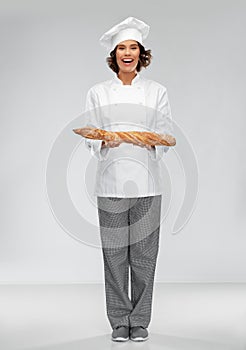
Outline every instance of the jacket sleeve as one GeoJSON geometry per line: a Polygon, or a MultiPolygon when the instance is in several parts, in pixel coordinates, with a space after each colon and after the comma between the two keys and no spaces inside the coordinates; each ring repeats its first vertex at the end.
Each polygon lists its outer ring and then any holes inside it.
{"type": "MultiPolygon", "coordinates": [[[[158,100],[157,113],[156,128],[155,132],[157,133],[164,134],[169,134],[173,135],[173,131],[172,120],[171,110],[168,98],[167,90],[163,85],[159,92],[158,100]]],[[[155,146],[148,152],[150,152],[150,156],[153,160],[157,161],[161,159],[163,155],[167,153],[170,147],[169,146],[165,146],[159,145],[160,146],[155,146]]]]}
{"type": "MultiPolygon", "coordinates": [[[[99,127],[99,123],[98,119],[100,118],[99,111],[96,107],[99,107],[99,102],[94,91],[93,92],[93,88],[91,88],[88,92],[86,98],[86,103],[85,110],[87,114],[87,121],[89,121],[85,124],[88,126],[96,127],[95,128],[99,127]]],[[[90,150],[92,156],[96,158],[97,160],[101,161],[107,159],[109,150],[109,147],[101,148],[102,142],[103,140],[90,139],[84,138],[84,142],[86,147],[90,150]]]]}

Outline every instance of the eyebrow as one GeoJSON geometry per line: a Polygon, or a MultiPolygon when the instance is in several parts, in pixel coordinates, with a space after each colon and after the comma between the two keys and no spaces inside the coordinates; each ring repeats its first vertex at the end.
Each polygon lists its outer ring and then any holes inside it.
{"type": "MultiPolygon", "coordinates": [[[[133,43],[135,44],[130,44],[130,46],[138,46],[138,44],[137,44],[133,43]]],[[[125,47],[127,45],[121,44],[120,44],[117,46],[121,46],[125,47]]]]}

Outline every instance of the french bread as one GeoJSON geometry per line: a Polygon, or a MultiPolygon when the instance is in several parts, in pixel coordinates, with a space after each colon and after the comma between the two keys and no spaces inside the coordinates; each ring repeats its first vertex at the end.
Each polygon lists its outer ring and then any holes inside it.
{"type": "Polygon", "coordinates": [[[168,134],[159,134],[151,132],[141,131],[124,131],[114,132],[96,128],[90,127],[83,127],[85,128],[72,129],[75,133],[80,135],[83,137],[91,139],[97,139],[107,141],[116,141],[121,142],[130,143],[141,146],[145,145],[154,146],[160,145],[171,146],[176,146],[176,141],[174,137],[168,134]]]}

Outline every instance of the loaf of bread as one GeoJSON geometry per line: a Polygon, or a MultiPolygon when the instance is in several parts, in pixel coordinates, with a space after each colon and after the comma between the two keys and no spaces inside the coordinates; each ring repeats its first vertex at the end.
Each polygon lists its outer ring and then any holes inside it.
{"type": "Polygon", "coordinates": [[[152,146],[162,145],[169,146],[175,146],[176,142],[175,138],[173,136],[166,134],[159,134],[151,132],[139,131],[126,131],[114,132],[96,128],[90,127],[83,127],[85,128],[73,129],[75,133],[80,135],[86,138],[93,139],[97,139],[107,141],[114,141],[121,142],[130,143],[141,146],[147,145],[152,146]]]}

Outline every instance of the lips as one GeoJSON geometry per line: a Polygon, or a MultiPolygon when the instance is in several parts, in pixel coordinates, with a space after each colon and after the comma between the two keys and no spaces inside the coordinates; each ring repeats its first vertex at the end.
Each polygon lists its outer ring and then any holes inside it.
{"type": "Polygon", "coordinates": [[[126,59],[122,59],[123,63],[127,64],[131,64],[134,60],[129,58],[124,58],[126,59]]]}

